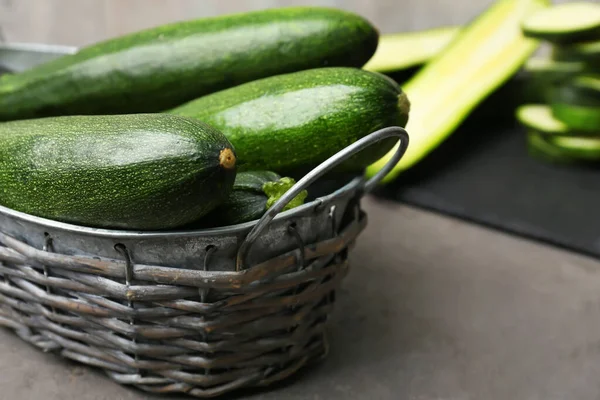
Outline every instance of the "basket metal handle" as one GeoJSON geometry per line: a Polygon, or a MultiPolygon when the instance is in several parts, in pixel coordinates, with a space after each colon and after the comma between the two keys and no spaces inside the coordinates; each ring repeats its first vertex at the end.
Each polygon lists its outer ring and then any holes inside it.
{"type": "Polygon", "coordinates": [[[302,178],[283,195],[260,219],[248,234],[238,250],[236,262],[236,271],[241,271],[244,260],[251,246],[277,214],[281,212],[286,205],[299,194],[322,176],[333,168],[371,145],[387,138],[395,136],[399,138],[399,145],[393,156],[380,171],[370,179],[362,184],[362,193],[369,193],[379,182],[385,176],[390,172],[403,156],[408,146],[409,140],[408,134],[403,128],[394,126],[381,129],[366,136],[340,151],[313,169],[302,178]]]}

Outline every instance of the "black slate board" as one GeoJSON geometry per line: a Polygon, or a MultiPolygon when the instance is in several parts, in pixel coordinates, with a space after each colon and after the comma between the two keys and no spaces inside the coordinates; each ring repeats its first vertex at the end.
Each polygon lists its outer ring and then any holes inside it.
{"type": "Polygon", "coordinates": [[[527,152],[524,129],[515,122],[514,109],[523,100],[523,79],[515,78],[487,99],[461,126],[453,135],[418,165],[402,174],[395,182],[376,190],[375,195],[456,217],[595,257],[600,258],[600,166],[553,165],[533,158],[527,152]]]}

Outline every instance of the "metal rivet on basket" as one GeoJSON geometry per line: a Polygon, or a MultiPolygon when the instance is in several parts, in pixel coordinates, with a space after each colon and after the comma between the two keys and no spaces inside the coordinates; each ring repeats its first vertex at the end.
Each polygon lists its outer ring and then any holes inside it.
{"type": "Polygon", "coordinates": [[[125,245],[121,243],[117,243],[114,247],[118,252],[122,254],[125,259],[126,263],[125,270],[126,286],[130,286],[131,282],[133,279],[133,265],[129,251],[125,245]]]}
{"type": "MultiPolygon", "coordinates": [[[[208,245],[206,248],[206,254],[203,265],[203,270],[208,271],[209,269],[208,264],[209,266],[209,261],[214,252],[217,250],[217,246],[213,245],[208,245]]],[[[202,303],[205,303],[209,292],[209,288],[200,288],[199,292],[202,303]]],[[[208,333],[204,328],[202,331],[202,337],[204,342],[208,342],[208,333]]],[[[210,369],[205,367],[204,372],[205,376],[210,375],[210,369]]]]}
{"type": "Polygon", "coordinates": [[[303,240],[300,235],[296,227],[296,223],[293,223],[288,226],[288,232],[293,235],[293,236],[297,243],[299,249],[298,266],[298,271],[305,267],[305,246],[303,240]]]}
{"type": "Polygon", "coordinates": [[[336,221],[335,216],[336,206],[334,205],[333,204],[330,208],[328,217],[331,219],[332,236],[336,236],[337,232],[336,231],[336,221]]]}
{"type": "MultiPolygon", "coordinates": [[[[296,224],[297,223],[293,223],[288,226],[288,233],[292,234],[297,243],[299,249],[298,266],[297,271],[302,270],[305,266],[305,246],[304,242],[297,229],[296,224]]],[[[298,294],[299,288],[297,284],[293,291],[294,296],[298,294]]],[[[297,306],[291,306],[291,310],[295,310],[297,306]]],[[[291,327],[288,331],[292,331],[291,327]]]]}
{"type": "MultiPolygon", "coordinates": [[[[42,249],[47,252],[52,252],[54,251],[53,244],[53,240],[49,233],[48,232],[44,232],[44,243],[42,249]]],[[[48,266],[44,264],[43,267],[43,272],[46,279],[47,281],[49,277],[49,275],[48,266]]],[[[46,280],[46,286],[45,284],[46,292],[51,295],[51,289],[46,280]]],[[[51,309],[54,314],[56,311],[54,306],[52,306],[51,309]]]]}
{"type": "MultiPolygon", "coordinates": [[[[218,248],[214,245],[208,245],[206,248],[206,254],[203,265],[203,270],[208,272],[209,268],[208,267],[209,261],[212,255],[217,249],[218,248]]],[[[201,302],[204,303],[206,302],[206,298],[208,294],[209,290],[208,288],[200,288],[199,291],[201,302]]]]}
{"type": "Polygon", "coordinates": [[[359,202],[356,202],[354,206],[354,210],[355,216],[354,214],[356,221],[360,220],[360,216],[361,210],[359,202]]]}
{"type": "MultiPolygon", "coordinates": [[[[131,255],[128,249],[125,245],[121,243],[117,243],[114,247],[116,251],[122,254],[125,259],[126,263],[125,273],[125,279],[128,288],[133,280],[133,263],[131,255]]],[[[139,368],[139,357],[137,351],[133,351],[134,359],[136,363],[137,367],[137,373],[141,376],[143,376],[143,372],[139,368]]],[[[135,321],[134,317],[129,317],[129,323],[131,326],[135,325],[135,321]]],[[[134,308],[134,302],[130,300],[127,301],[128,306],[132,309],[134,308]]],[[[135,347],[138,342],[135,336],[131,339],[135,347]]]]}
{"type": "MultiPolygon", "coordinates": [[[[46,232],[44,234],[44,240],[43,251],[49,252],[53,252],[53,241],[51,236],[46,232]]],[[[43,268],[43,272],[46,279],[48,279],[49,275],[48,268],[44,263],[43,268]]],[[[47,293],[51,293],[50,287],[49,287],[47,283],[45,285],[47,293]]]]}
{"type": "Polygon", "coordinates": [[[53,240],[49,233],[48,232],[44,232],[44,240],[43,251],[47,251],[52,252],[53,250],[53,240]]]}
{"type": "Polygon", "coordinates": [[[321,359],[325,359],[329,353],[330,351],[330,346],[329,339],[328,335],[326,331],[323,331],[321,337],[323,345],[323,354],[321,355],[321,359]]]}
{"type": "Polygon", "coordinates": [[[316,212],[320,212],[323,207],[324,203],[323,199],[319,198],[315,200],[317,203],[314,208],[315,213],[316,212]]]}

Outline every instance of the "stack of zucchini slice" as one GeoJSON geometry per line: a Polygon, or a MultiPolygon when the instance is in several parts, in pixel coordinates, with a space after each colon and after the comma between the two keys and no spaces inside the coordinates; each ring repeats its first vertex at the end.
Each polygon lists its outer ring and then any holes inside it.
{"type": "Polygon", "coordinates": [[[532,85],[539,90],[536,103],[521,105],[516,111],[517,120],[527,129],[528,149],[533,156],[553,162],[576,162],[587,161],[600,162],[600,3],[580,1],[558,4],[538,12],[523,21],[522,26],[523,33],[529,37],[545,41],[551,48],[550,56],[538,56],[529,60],[524,67],[530,76],[532,85]]]}

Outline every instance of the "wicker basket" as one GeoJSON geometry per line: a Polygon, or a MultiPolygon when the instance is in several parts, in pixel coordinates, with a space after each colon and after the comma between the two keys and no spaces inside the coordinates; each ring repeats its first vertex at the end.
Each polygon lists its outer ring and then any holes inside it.
{"type": "Polygon", "coordinates": [[[198,231],[146,233],[91,229],[38,218],[0,207],[0,324],[13,329],[21,338],[43,350],[104,370],[113,380],[151,392],[168,393],[183,392],[196,397],[213,397],[244,387],[265,386],[288,377],[310,362],[321,359],[327,352],[326,327],[335,299],[335,292],[348,271],[348,249],[366,225],[366,216],[360,207],[360,199],[403,157],[409,137],[401,127],[389,127],[373,133],[343,150],[300,179],[260,220],[230,227],[198,231]],[[368,182],[359,176],[332,193],[289,211],[279,213],[289,201],[336,165],[373,143],[394,136],[400,138],[400,145],[394,157],[382,171],[368,182]]]}
{"type": "Polygon", "coordinates": [[[348,271],[348,249],[366,225],[366,216],[360,207],[360,200],[403,156],[409,137],[401,127],[390,127],[375,132],[346,148],[300,179],[260,220],[229,227],[199,231],[146,233],[91,229],[38,218],[0,207],[0,324],[13,329],[20,337],[45,351],[55,352],[64,357],[102,369],[118,383],[133,385],[145,391],[164,393],[183,392],[198,397],[213,397],[244,387],[265,386],[289,376],[311,361],[319,360],[327,354],[326,325],[335,300],[335,292],[348,271]],[[367,182],[360,176],[334,192],[291,210],[280,213],[289,201],[336,165],[373,143],[393,136],[401,138],[396,155],[381,172],[367,182]]]}

